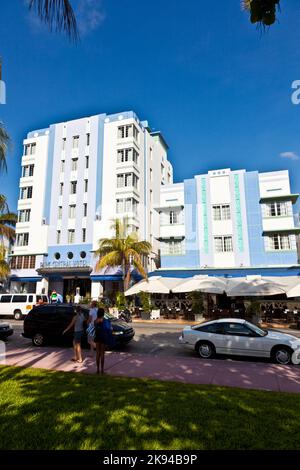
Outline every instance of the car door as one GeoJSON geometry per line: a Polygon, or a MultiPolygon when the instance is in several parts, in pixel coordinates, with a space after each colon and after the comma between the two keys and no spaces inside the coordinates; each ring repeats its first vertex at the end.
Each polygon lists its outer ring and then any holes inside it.
{"type": "Polygon", "coordinates": [[[264,342],[261,337],[256,335],[254,331],[248,328],[245,324],[236,322],[224,322],[223,325],[224,337],[223,335],[224,344],[224,348],[223,353],[228,354],[240,355],[257,356],[265,356],[264,342]]]}
{"type": "Polygon", "coordinates": [[[196,337],[194,344],[199,340],[206,340],[212,342],[215,347],[217,353],[221,353],[224,349],[224,338],[223,323],[219,322],[215,322],[205,325],[201,325],[195,329],[196,337]]]}
{"type": "MultiPolygon", "coordinates": [[[[68,327],[72,320],[74,315],[74,310],[72,306],[64,306],[60,307],[59,304],[56,306],[56,310],[57,314],[55,320],[56,321],[55,328],[57,335],[58,338],[63,338],[62,334],[64,330],[68,327]]],[[[69,338],[73,337],[73,329],[72,329],[65,333],[64,338],[69,338]]]]}

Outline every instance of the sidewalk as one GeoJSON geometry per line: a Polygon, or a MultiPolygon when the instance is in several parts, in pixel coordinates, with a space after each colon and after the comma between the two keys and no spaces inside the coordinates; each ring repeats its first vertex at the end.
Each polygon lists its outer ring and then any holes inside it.
{"type": "MultiPolygon", "coordinates": [[[[283,392],[300,393],[300,366],[283,366],[267,363],[215,359],[207,361],[192,357],[169,357],[133,354],[118,352],[106,352],[105,372],[110,375],[139,378],[148,378],[166,381],[175,381],[196,384],[210,384],[214,385],[283,392]]],[[[39,368],[69,372],[68,371],[94,374],[96,370],[94,358],[86,357],[86,350],[83,354],[85,358],[83,364],[75,364],[71,361],[72,357],[72,349],[46,348],[14,348],[7,345],[6,365],[39,368]]]]}

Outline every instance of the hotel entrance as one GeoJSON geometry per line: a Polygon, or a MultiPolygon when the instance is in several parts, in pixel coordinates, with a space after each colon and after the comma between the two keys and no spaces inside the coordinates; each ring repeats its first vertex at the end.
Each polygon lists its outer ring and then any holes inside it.
{"type": "Polygon", "coordinates": [[[68,297],[70,297],[72,301],[76,293],[76,290],[79,289],[79,293],[82,298],[87,297],[91,297],[91,282],[90,278],[80,278],[75,277],[71,278],[64,278],[63,283],[63,297],[65,301],[68,297]]]}

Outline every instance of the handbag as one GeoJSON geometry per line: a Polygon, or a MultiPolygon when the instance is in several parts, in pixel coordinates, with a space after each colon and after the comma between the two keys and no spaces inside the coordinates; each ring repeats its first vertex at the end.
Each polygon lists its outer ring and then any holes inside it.
{"type": "Polygon", "coordinates": [[[94,341],[96,333],[94,325],[91,323],[90,323],[86,330],[86,332],[88,336],[89,337],[91,337],[94,341]]]}

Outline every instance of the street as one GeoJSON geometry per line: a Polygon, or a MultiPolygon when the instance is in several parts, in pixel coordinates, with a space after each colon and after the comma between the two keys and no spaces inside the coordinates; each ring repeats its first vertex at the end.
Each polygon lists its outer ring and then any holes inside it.
{"type": "MultiPolygon", "coordinates": [[[[182,324],[153,323],[147,322],[133,322],[132,325],[135,330],[135,337],[129,344],[122,347],[122,351],[133,354],[138,354],[168,357],[197,357],[195,353],[181,346],[178,341],[181,332],[184,327],[182,324]]],[[[31,340],[23,338],[21,334],[23,330],[23,322],[1,317],[0,321],[7,321],[14,327],[14,334],[8,338],[8,344],[14,347],[21,348],[27,347],[36,350],[36,347],[33,346],[31,340]]],[[[281,329],[281,331],[300,337],[300,331],[294,330],[281,329]]],[[[235,360],[252,360],[248,358],[239,358],[235,357],[235,360]]],[[[266,359],[252,359],[260,362],[266,359]]]]}

